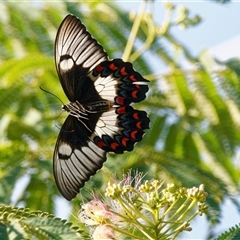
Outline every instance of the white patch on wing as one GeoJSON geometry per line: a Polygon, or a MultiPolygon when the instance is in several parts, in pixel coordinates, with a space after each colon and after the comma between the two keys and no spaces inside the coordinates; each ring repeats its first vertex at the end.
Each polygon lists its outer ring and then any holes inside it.
{"type": "Polygon", "coordinates": [[[96,125],[95,132],[101,139],[103,135],[107,135],[113,138],[115,134],[120,134],[121,129],[118,125],[118,123],[117,114],[116,114],[114,109],[107,112],[104,112],[100,118],[99,119],[96,125]]]}
{"type": "Polygon", "coordinates": [[[67,71],[71,69],[74,65],[74,63],[72,59],[70,57],[69,59],[65,59],[60,62],[60,69],[64,71],[67,71]]]}
{"type": "Polygon", "coordinates": [[[82,151],[91,159],[92,159],[95,165],[99,165],[98,161],[95,160],[102,157],[104,157],[105,153],[105,151],[104,151],[91,142],[89,142],[89,147],[82,147],[82,151]]]}
{"type": "Polygon", "coordinates": [[[96,89],[99,94],[104,88],[104,85],[98,85],[94,87],[96,88],[96,89]]]}
{"type": "MultiPolygon", "coordinates": [[[[94,43],[91,43],[90,45],[83,49],[83,51],[78,56],[76,59],[76,63],[79,65],[83,63],[92,55],[94,51],[94,43]]],[[[83,65],[83,67],[85,67],[84,64],[83,65]]]]}
{"type": "Polygon", "coordinates": [[[135,81],[137,82],[133,82],[132,84],[141,85],[147,85],[149,84],[145,82],[135,81]]]}
{"type": "Polygon", "coordinates": [[[78,31],[72,31],[71,34],[65,34],[65,32],[64,31],[60,32],[61,36],[60,39],[61,44],[59,48],[61,49],[62,47],[62,52],[61,54],[71,53],[72,56],[73,54],[72,50],[76,48],[69,48],[69,46],[76,46],[79,41],[80,41],[80,37],[83,33],[83,29],[78,29],[78,31]]]}
{"type": "MultiPolygon", "coordinates": [[[[60,57],[64,55],[68,55],[72,57],[74,62],[77,62],[77,65],[83,68],[89,68],[89,72],[96,67],[99,63],[103,61],[108,60],[108,56],[101,46],[96,40],[92,38],[89,32],[87,32],[83,24],[74,16],[68,15],[63,21],[61,25],[58,30],[55,42],[55,56],[57,67],[62,63],[59,63],[60,57]]],[[[65,63],[60,67],[56,70],[61,74],[59,68],[64,71],[68,70],[72,66],[65,63]]]]}
{"type": "Polygon", "coordinates": [[[105,126],[105,124],[100,118],[97,123],[97,127],[101,128],[105,126]]]}
{"type": "Polygon", "coordinates": [[[98,147],[91,141],[89,141],[87,146],[83,146],[77,149],[76,147],[72,152],[70,145],[63,142],[59,143],[58,147],[55,151],[54,156],[54,173],[55,177],[58,187],[63,195],[69,200],[76,196],[79,190],[90,177],[95,174],[97,170],[98,170],[102,167],[103,163],[106,159],[106,152],[98,147]],[[69,154],[64,158],[60,158],[58,153],[63,154],[69,154]]]}
{"type": "MultiPolygon", "coordinates": [[[[77,162],[76,165],[78,167],[79,171],[87,172],[89,176],[92,172],[92,169],[96,169],[95,168],[94,164],[92,164],[93,162],[98,160],[97,158],[93,159],[91,159],[85,151],[87,151],[83,148],[82,147],[81,151],[77,150],[74,151],[73,160],[77,162]]],[[[85,148],[89,149],[88,147],[85,148]]]]}
{"type": "Polygon", "coordinates": [[[112,77],[112,75],[110,75],[106,77],[98,77],[95,82],[96,83],[94,83],[96,87],[99,83],[100,84],[107,86],[110,85],[108,86],[115,84],[117,84],[117,81],[118,79],[112,77]]]}
{"type": "Polygon", "coordinates": [[[58,150],[59,154],[66,156],[69,156],[69,158],[72,152],[72,148],[68,145],[69,144],[63,143],[61,144],[60,145],[58,150]]]}
{"type": "Polygon", "coordinates": [[[102,98],[110,101],[114,101],[115,96],[116,98],[117,93],[117,89],[118,79],[115,78],[111,75],[106,77],[98,77],[95,81],[94,83],[95,87],[99,94],[102,98]]]}
{"type": "Polygon", "coordinates": [[[102,54],[101,50],[97,49],[99,50],[93,49],[95,50],[95,54],[93,54],[90,56],[89,57],[85,62],[83,65],[83,67],[87,67],[91,66],[90,69],[91,70],[97,65],[101,62],[105,60],[105,57],[104,59],[102,58],[97,61],[96,60],[96,56],[102,54]]]}
{"type": "Polygon", "coordinates": [[[71,189],[75,189],[76,192],[79,189],[75,187],[83,184],[83,180],[84,176],[81,176],[80,172],[76,168],[71,159],[70,159],[66,162],[67,161],[61,162],[61,165],[64,170],[65,168],[64,173],[64,182],[67,187],[67,188],[71,189]]]}

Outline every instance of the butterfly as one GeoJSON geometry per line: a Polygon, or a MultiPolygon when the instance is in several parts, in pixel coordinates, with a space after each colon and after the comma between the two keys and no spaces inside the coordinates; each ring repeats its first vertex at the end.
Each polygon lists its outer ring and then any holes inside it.
{"type": "Polygon", "coordinates": [[[78,18],[72,15],[67,15],[62,22],[57,33],[55,43],[55,63],[57,72],[63,89],[70,102],[62,107],[69,114],[61,128],[55,147],[53,159],[53,167],[55,180],[58,188],[62,195],[69,201],[76,197],[85,182],[101,168],[106,159],[107,152],[122,153],[125,151],[132,151],[135,143],[141,140],[145,129],[149,128],[149,119],[145,111],[136,110],[129,104],[139,102],[145,99],[148,88],[147,84],[148,80],[144,79],[139,73],[134,70],[132,64],[119,59],[110,60],[103,48],[90,34],[78,18]]]}

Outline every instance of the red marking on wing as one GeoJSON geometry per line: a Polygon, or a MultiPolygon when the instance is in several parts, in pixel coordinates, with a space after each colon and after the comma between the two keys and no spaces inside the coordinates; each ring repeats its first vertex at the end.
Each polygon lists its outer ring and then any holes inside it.
{"type": "Polygon", "coordinates": [[[102,72],[104,68],[105,67],[103,67],[99,64],[100,65],[96,66],[95,70],[98,72],[102,72]]]}
{"type": "Polygon", "coordinates": [[[123,146],[127,146],[127,142],[130,140],[127,138],[122,138],[121,142],[123,146]]]}
{"type": "Polygon", "coordinates": [[[136,81],[137,80],[134,75],[130,75],[129,77],[131,81],[136,81]]]}
{"type": "Polygon", "coordinates": [[[135,119],[139,119],[138,111],[137,113],[136,111],[133,115],[134,120],[135,119]]]}
{"type": "Polygon", "coordinates": [[[118,68],[113,64],[115,63],[111,63],[109,66],[110,69],[114,71],[118,68]]]}
{"type": "Polygon", "coordinates": [[[132,131],[130,134],[131,138],[134,139],[135,139],[138,132],[139,131],[134,130],[136,131],[132,131]]]}
{"type": "Polygon", "coordinates": [[[124,105],[125,99],[124,97],[119,97],[119,96],[115,98],[115,101],[117,104],[124,105]]]}
{"type": "Polygon", "coordinates": [[[106,147],[106,145],[102,140],[98,140],[100,141],[96,141],[98,142],[96,143],[99,148],[104,149],[102,148],[106,147]]]}
{"type": "Polygon", "coordinates": [[[141,122],[137,122],[136,127],[139,129],[143,128],[141,126],[141,122]]]}
{"type": "Polygon", "coordinates": [[[120,72],[122,76],[125,76],[129,73],[126,72],[126,68],[124,67],[123,66],[120,70],[120,72]]]}
{"type": "Polygon", "coordinates": [[[120,145],[118,143],[114,142],[112,143],[111,143],[110,147],[112,150],[116,150],[116,148],[120,145]]]}
{"type": "Polygon", "coordinates": [[[125,114],[126,112],[126,107],[120,107],[118,108],[117,109],[117,113],[120,114],[125,114]]]}
{"type": "Polygon", "coordinates": [[[136,90],[137,91],[132,91],[131,95],[133,98],[137,98],[138,96],[137,95],[138,91],[136,90]]]}

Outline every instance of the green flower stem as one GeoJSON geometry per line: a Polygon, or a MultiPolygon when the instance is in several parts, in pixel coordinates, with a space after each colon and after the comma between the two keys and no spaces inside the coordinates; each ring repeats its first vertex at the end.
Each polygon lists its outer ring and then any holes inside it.
{"type": "Polygon", "coordinates": [[[147,38],[144,43],[144,44],[141,49],[140,48],[137,52],[136,50],[132,55],[131,54],[130,61],[133,62],[145,51],[150,47],[155,38],[155,26],[153,22],[149,20],[148,22],[147,20],[148,29],[147,27],[148,31],[146,34],[147,38]]]}
{"type": "MultiPolygon", "coordinates": [[[[175,222],[174,218],[177,214],[178,215],[182,208],[184,208],[183,204],[170,218],[169,217],[167,222],[162,224],[160,229],[164,228],[165,226],[166,228],[167,223],[168,225],[170,221],[175,222]]],[[[177,203],[179,199],[178,197],[178,199],[174,201],[168,209],[164,212],[163,217],[167,216],[167,215],[173,208],[177,203]]],[[[186,205],[186,200],[185,203],[186,205]]]]}
{"type": "MultiPolygon", "coordinates": [[[[178,219],[174,220],[174,224],[182,224],[172,232],[171,231],[171,236],[173,233],[177,233],[178,236],[179,231],[182,231],[184,226],[186,223],[187,222],[181,223],[181,221],[187,214],[196,204],[199,201],[196,199],[197,198],[193,199],[191,203],[186,210],[182,213],[178,219]]],[[[189,202],[190,198],[187,198],[185,202],[183,204],[177,211],[179,215],[179,211],[180,212],[183,207],[184,209],[187,205],[187,202],[189,202]]],[[[172,224],[164,231],[164,235],[165,234],[172,229],[172,224]]],[[[169,223],[173,217],[176,215],[176,213],[168,219],[169,223]]],[[[198,212],[194,214],[190,219],[193,219],[198,213],[198,212]]],[[[186,221],[188,222],[191,220],[186,221]]],[[[167,225],[166,223],[165,225],[167,225]]]]}
{"type": "MultiPolygon", "coordinates": [[[[125,222],[128,222],[140,231],[147,237],[149,238],[147,239],[154,239],[152,240],[156,239],[154,237],[149,235],[149,231],[148,228],[144,228],[142,224],[137,221],[131,221],[135,219],[133,218],[132,217],[130,222],[129,219],[130,218],[125,217],[120,214],[113,211],[113,213],[119,216],[125,220],[125,222]]],[[[136,237],[137,236],[134,236],[134,240],[136,237]]],[[[126,236],[128,233],[127,231],[126,236]]],[[[140,239],[139,237],[136,238],[140,239]]]]}
{"type": "MultiPolygon", "coordinates": [[[[182,207],[178,208],[178,210],[167,220],[170,221],[177,221],[174,219],[176,215],[179,215],[183,208],[184,209],[185,208],[190,200],[188,197],[181,206],[182,207]]],[[[176,203],[175,201],[174,206],[176,203]]],[[[171,208],[173,207],[172,205],[171,208]]]]}
{"type": "Polygon", "coordinates": [[[128,41],[125,48],[124,52],[122,56],[122,58],[124,61],[128,61],[130,55],[133,47],[133,44],[137,35],[138,30],[142,19],[144,15],[145,10],[147,2],[148,1],[143,1],[140,6],[136,17],[134,22],[133,25],[132,29],[130,33],[128,41]]]}
{"type": "Polygon", "coordinates": [[[164,20],[161,27],[160,28],[159,35],[162,36],[166,34],[164,33],[167,33],[170,28],[171,24],[171,21],[173,13],[174,7],[170,6],[165,6],[166,8],[164,20]]]}
{"type": "MultiPolygon", "coordinates": [[[[187,214],[187,212],[188,212],[197,204],[198,200],[197,198],[194,198],[191,203],[188,207],[183,213],[184,214],[180,214],[182,215],[176,220],[178,221],[182,220],[187,214]]],[[[186,201],[185,201],[183,205],[180,207],[183,208],[186,201]]],[[[189,199],[190,200],[188,197],[187,201],[189,199]]],[[[185,207],[187,205],[186,203],[185,207]]]]}
{"type": "MultiPolygon", "coordinates": [[[[177,211],[169,218],[167,222],[162,224],[160,229],[164,229],[162,228],[167,227],[164,232],[165,235],[169,230],[171,230],[173,224],[181,224],[180,220],[184,217],[189,210],[189,208],[182,214],[181,215],[177,220],[175,219],[174,219],[176,215],[180,215],[179,214],[182,210],[183,209],[187,206],[187,204],[189,201],[188,197],[185,201],[177,211]],[[169,227],[166,226],[170,225],[169,226],[169,227]]],[[[169,212],[170,207],[172,209],[175,204],[176,204],[179,199],[177,199],[169,208],[164,214],[165,216],[167,212],[169,212]]]]}
{"type": "Polygon", "coordinates": [[[170,232],[170,234],[167,234],[169,231],[174,229],[175,227],[175,225],[180,224],[182,224],[177,222],[178,221],[171,222],[167,221],[166,223],[165,221],[164,227],[166,227],[165,231],[161,233],[165,236],[169,236],[173,234],[173,232],[170,232]]]}
{"type": "Polygon", "coordinates": [[[185,229],[186,229],[187,226],[189,226],[189,223],[190,222],[186,221],[184,222],[177,228],[172,232],[171,233],[172,236],[175,232],[174,239],[179,235],[180,231],[181,232],[185,229]]]}
{"type": "Polygon", "coordinates": [[[187,222],[189,222],[199,214],[199,211],[198,211],[190,217],[187,222]]]}
{"type": "MultiPolygon", "coordinates": [[[[136,237],[136,236],[127,231],[124,230],[120,228],[116,227],[116,225],[108,224],[105,225],[107,226],[113,230],[122,234],[126,236],[128,236],[132,238],[132,239],[136,239],[136,237]]],[[[139,237],[137,237],[138,240],[145,240],[145,237],[144,239],[139,237]]],[[[149,238],[150,239],[153,239],[151,238],[150,237],[149,235],[149,238]]]]}
{"type": "MultiPolygon", "coordinates": [[[[154,239],[154,237],[150,237],[148,227],[146,227],[138,221],[137,222],[137,218],[139,217],[140,218],[144,220],[145,222],[151,226],[152,224],[144,215],[130,204],[128,203],[131,201],[126,201],[126,202],[120,197],[116,198],[116,199],[125,211],[127,214],[128,218],[124,217],[124,219],[125,219],[137,228],[146,236],[150,239],[154,239]],[[130,222],[129,220],[129,216],[131,220],[130,222]],[[135,215],[132,214],[133,212],[135,215]],[[139,216],[137,217],[136,215],[138,215],[139,216]]],[[[117,215],[119,215],[118,213],[117,215]]]]}
{"type": "MultiPolygon", "coordinates": [[[[143,219],[148,225],[152,225],[151,220],[150,222],[148,218],[147,218],[135,207],[133,206],[132,208],[132,204],[128,204],[132,201],[129,199],[128,198],[126,193],[125,197],[127,198],[126,201],[127,199],[126,203],[122,198],[119,199],[123,200],[120,204],[123,206],[126,211],[130,209],[133,213],[134,211],[134,215],[135,213],[138,217],[139,218],[143,219]]],[[[129,215],[133,218],[131,219],[135,219],[136,217],[137,216],[132,216],[128,211],[129,215]]],[[[145,203],[145,202],[142,198],[144,205],[145,203]]],[[[139,198],[139,195],[138,196],[139,198]]]]}
{"type": "MultiPolygon", "coordinates": [[[[177,203],[179,199],[179,198],[173,202],[167,209],[164,213],[163,215],[166,216],[173,208],[177,203]]],[[[176,215],[178,214],[176,213],[175,213],[176,215]]]]}

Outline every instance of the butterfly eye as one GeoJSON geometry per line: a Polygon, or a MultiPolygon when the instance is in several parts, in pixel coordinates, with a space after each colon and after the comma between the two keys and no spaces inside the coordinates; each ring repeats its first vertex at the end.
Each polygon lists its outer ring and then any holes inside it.
{"type": "Polygon", "coordinates": [[[134,70],[131,63],[124,62],[120,59],[109,60],[107,55],[103,48],[90,34],[78,18],[72,15],[69,15],[65,17],[58,30],[55,43],[55,62],[58,75],[63,89],[70,102],[62,107],[69,114],[60,131],[55,147],[53,159],[53,163],[54,175],[58,189],[67,200],[72,200],[79,192],[80,188],[82,188],[86,181],[100,169],[105,161],[107,152],[122,153],[125,151],[132,151],[135,143],[141,140],[145,129],[149,128],[149,119],[144,111],[136,110],[129,104],[142,101],[146,96],[146,92],[148,91],[147,80],[134,70]]]}

